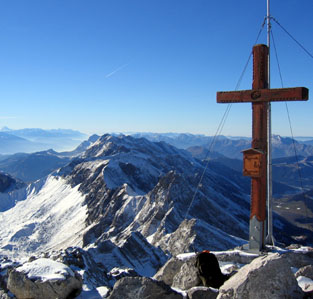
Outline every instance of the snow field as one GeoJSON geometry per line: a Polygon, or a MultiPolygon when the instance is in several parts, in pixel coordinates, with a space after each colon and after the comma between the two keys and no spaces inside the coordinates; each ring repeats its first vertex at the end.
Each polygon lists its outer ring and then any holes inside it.
{"type": "Polygon", "coordinates": [[[85,227],[84,223],[87,215],[87,207],[83,206],[84,196],[78,191],[79,185],[74,188],[67,184],[63,178],[59,177],[49,176],[41,188],[34,193],[34,189],[23,201],[19,201],[14,208],[6,211],[0,214],[0,220],[1,224],[0,231],[0,248],[2,252],[12,258],[16,258],[23,257],[53,249],[62,244],[63,249],[69,246],[81,245],[81,240],[78,236],[85,227]],[[73,238],[76,239],[77,244],[73,244],[73,238]]]}

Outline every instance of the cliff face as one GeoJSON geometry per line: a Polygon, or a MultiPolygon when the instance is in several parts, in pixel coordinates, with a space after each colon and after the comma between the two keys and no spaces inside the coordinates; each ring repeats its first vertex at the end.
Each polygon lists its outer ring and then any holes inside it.
{"type": "Polygon", "coordinates": [[[201,185],[197,186],[205,166],[185,152],[164,143],[153,143],[143,139],[136,139],[132,137],[104,135],[92,146],[85,153],[82,157],[60,172],[73,187],[80,183],[79,191],[86,195],[85,201],[88,211],[86,225],[93,225],[84,235],[84,246],[94,242],[102,242],[109,239],[119,246],[134,232],[139,232],[153,245],[160,246],[163,250],[175,253],[190,249],[191,245],[200,248],[204,246],[216,249],[220,249],[240,244],[239,238],[247,238],[247,221],[249,213],[249,199],[244,186],[240,186],[240,178],[235,174],[228,173],[227,177],[220,173],[218,169],[208,168],[203,176],[201,185]],[[180,239],[179,245],[176,239],[180,239]]]}

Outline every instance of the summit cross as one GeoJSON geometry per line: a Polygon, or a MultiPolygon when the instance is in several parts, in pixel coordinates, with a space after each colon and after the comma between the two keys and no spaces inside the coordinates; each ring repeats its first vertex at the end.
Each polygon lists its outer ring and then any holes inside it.
{"type": "Polygon", "coordinates": [[[309,90],[304,87],[269,89],[268,60],[269,51],[266,45],[260,44],[253,47],[253,77],[252,90],[217,92],[217,103],[229,103],[252,102],[252,148],[244,151],[244,175],[251,177],[251,201],[249,231],[249,249],[259,251],[265,247],[266,229],[266,210],[267,188],[267,173],[268,123],[268,113],[269,103],[273,101],[303,101],[308,100],[309,90]]]}

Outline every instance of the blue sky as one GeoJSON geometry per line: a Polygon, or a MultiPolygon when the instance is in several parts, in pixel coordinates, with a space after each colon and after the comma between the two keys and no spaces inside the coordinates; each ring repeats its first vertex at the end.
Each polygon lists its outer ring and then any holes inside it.
{"type": "MultiPolygon", "coordinates": [[[[14,129],[39,127],[44,129],[61,128],[76,129],[86,133],[129,132],[184,132],[214,135],[226,109],[226,105],[216,103],[216,91],[234,90],[245,65],[266,14],[266,0],[260,0],[187,0],[2,0],[0,4],[0,127],[7,126],[14,129]]],[[[313,95],[313,60],[273,22],[273,32],[283,78],[284,87],[303,86],[310,88],[313,95]]],[[[312,53],[313,0],[271,0],[271,15],[312,53]]],[[[288,103],[294,136],[313,136],[313,99],[306,102],[288,103]]],[[[251,104],[233,104],[222,133],[224,135],[251,136],[251,104]]],[[[285,103],[276,103],[272,105],[273,115],[273,132],[285,136],[291,136],[285,103]]],[[[239,89],[251,89],[252,63],[250,62],[239,89]]],[[[281,88],[274,52],[272,58],[272,87],[281,88]]],[[[258,42],[266,44],[266,30],[264,29],[258,42]]]]}

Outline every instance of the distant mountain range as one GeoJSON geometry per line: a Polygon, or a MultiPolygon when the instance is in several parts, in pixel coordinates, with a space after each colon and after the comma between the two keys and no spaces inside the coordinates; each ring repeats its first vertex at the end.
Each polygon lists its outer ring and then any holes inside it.
{"type": "MultiPolygon", "coordinates": [[[[215,152],[234,159],[242,159],[242,155],[241,151],[251,147],[251,138],[243,137],[207,136],[203,135],[183,134],[170,133],[166,134],[150,133],[138,133],[131,135],[135,137],[143,137],[155,142],[159,141],[163,141],[176,147],[186,149],[194,155],[201,159],[205,159],[209,153],[215,152]]],[[[282,137],[278,135],[272,135],[272,157],[277,158],[290,156],[294,156],[296,151],[298,156],[313,156],[313,138],[299,138],[299,141],[286,137],[282,137]]]]}
{"type": "Polygon", "coordinates": [[[79,144],[85,139],[87,138],[87,135],[82,133],[78,131],[71,130],[57,129],[50,130],[36,129],[28,129],[12,130],[5,127],[0,130],[0,154],[4,155],[18,153],[29,153],[38,151],[45,150],[52,148],[57,151],[60,151],[72,149],[79,144]]]}
{"type": "Polygon", "coordinates": [[[97,135],[91,135],[89,139],[81,143],[77,148],[72,151],[66,152],[57,152],[51,149],[46,151],[42,151],[33,153],[19,153],[7,156],[0,160],[0,170],[10,174],[14,177],[28,183],[35,181],[44,177],[51,173],[57,169],[67,164],[72,158],[77,156],[83,153],[92,143],[96,141],[100,137],[97,135]]]}
{"type": "MultiPolygon", "coordinates": [[[[67,150],[71,150],[76,147],[83,141],[87,139],[87,135],[78,131],[61,129],[44,130],[42,129],[27,129],[13,130],[5,127],[0,130],[0,161],[3,155],[8,155],[18,153],[30,153],[52,149],[58,152],[67,150]]],[[[230,158],[242,159],[241,151],[251,147],[251,139],[247,137],[234,137],[216,136],[218,137],[181,133],[135,133],[130,135],[136,138],[143,137],[151,141],[156,142],[163,141],[178,148],[184,149],[188,149],[188,151],[197,153],[198,158],[203,158],[207,155],[208,151],[218,153],[230,158]]],[[[273,158],[277,158],[289,156],[293,156],[296,150],[298,155],[306,157],[313,155],[313,137],[300,137],[293,141],[291,138],[274,135],[272,141],[272,152],[273,158]]],[[[113,134],[117,136],[120,134],[113,134]]]]}

